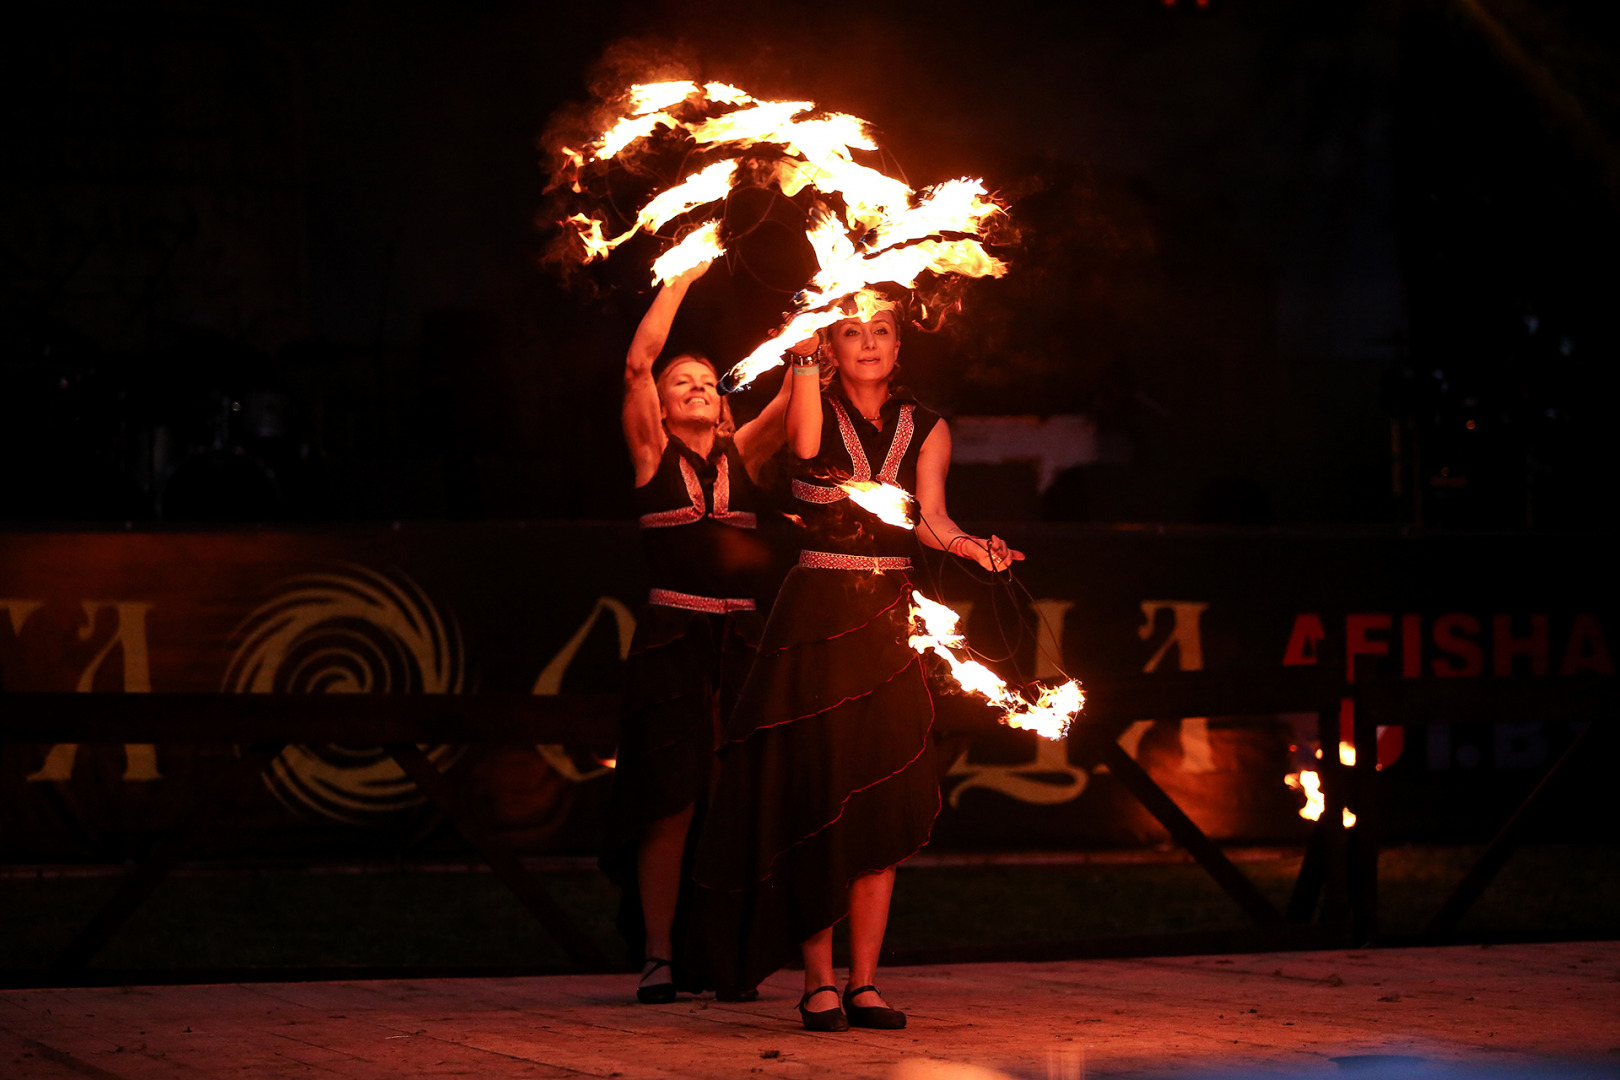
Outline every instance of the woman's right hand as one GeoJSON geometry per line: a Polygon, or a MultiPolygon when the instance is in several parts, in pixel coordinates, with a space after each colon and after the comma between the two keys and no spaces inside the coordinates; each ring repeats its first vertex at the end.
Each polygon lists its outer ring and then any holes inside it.
{"type": "Polygon", "coordinates": [[[954,546],[957,553],[970,557],[983,568],[993,573],[1009,570],[1013,562],[1025,560],[1024,553],[1011,548],[998,536],[992,535],[988,543],[973,537],[966,537],[954,546]]]}

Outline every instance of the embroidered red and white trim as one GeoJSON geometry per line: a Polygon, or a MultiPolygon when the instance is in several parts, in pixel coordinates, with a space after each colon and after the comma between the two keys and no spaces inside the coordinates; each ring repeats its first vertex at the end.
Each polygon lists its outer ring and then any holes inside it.
{"type": "MultiPolygon", "coordinates": [[[[677,509],[644,514],[637,520],[641,528],[669,527],[693,523],[703,518],[708,510],[699,478],[688,460],[683,455],[679,460],[679,466],[691,505],[677,509]]],[[[718,461],[714,492],[714,510],[707,515],[722,523],[736,527],[752,529],[757,527],[757,516],[750,512],[729,510],[729,476],[728,459],[722,455],[718,461]]]]}
{"type": "Polygon", "coordinates": [[[870,467],[852,420],[840,401],[834,398],[830,402],[833,409],[843,443],[851,462],[851,479],[855,481],[869,481],[871,477],[870,467]]]}
{"type": "MultiPolygon", "coordinates": [[[[898,485],[898,473],[915,431],[914,406],[908,403],[901,407],[882,468],[877,478],[881,482],[898,485]]],[[[851,461],[851,480],[864,482],[872,479],[870,465],[849,414],[837,399],[830,402],[837,420],[846,451],[851,461]]],[[[842,487],[813,484],[796,478],[791,485],[792,495],[801,501],[822,504],[833,503],[848,496],[842,487]]]]}
{"type": "Polygon", "coordinates": [[[792,481],[791,490],[794,497],[802,501],[821,504],[831,503],[848,497],[846,491],[840,487],[817,485],[796,478],[792,481]]]}
{"type": "Polygon", "coordinates": [[[908,403],[902,406],[898,416],[889,450],[878,477],[879,481],[898,485],[898,474],[900,466],[914,433],[914,422],[913,418],[914,406],[908,403]]]}
{"type": "Polygon", "coordinates": [[[891,570],[910,570],[912,566],[911,558],[902,556],[862,556],[806,550],[801,550],[798,562],[799,566],[818,569],[856,570],[876,573],[891,570]]]}
{"type": "Polygon", "coordinates": [[[756,601],[749,598],[713,598],[682,593],[677,591],[658,588],[654,588],[649,591],[648,603],[656,605],[714,614],[756,610],[756,601]]]}
{"type": "Polygon", "coordinates": [[[719,460],[714,490],[714,506],[710,515],[716,520],[735,527],[751,529],[758,527],[755,514],[743,511],[732,512],[729,508],[729,474],[728,459],[723,456],[719,460]]]}

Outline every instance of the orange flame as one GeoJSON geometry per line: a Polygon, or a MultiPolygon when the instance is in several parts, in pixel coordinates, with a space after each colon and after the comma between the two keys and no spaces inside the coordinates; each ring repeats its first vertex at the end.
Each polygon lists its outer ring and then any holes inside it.
{"type": "MultiPolygon", "coordinates": [[[[914,289],[922,275],[1002,276],[1008,267],[984,249],[982,236],[1003,208],[978,179],[956,179],[919,193],[900,180],[853,160],[853,151],[878,149],[866,121],[843,113],[811,114],[816,106],[811,101],[763,101],[727,84],[672,81],[632,85],[625,94],[620,116],[582,151],[564,150],[574,172],[589,162],[612,160],[664,128],[690,138],[700,151],[727,155],[651,198],[622,236],[604,237],[602,221],[581,214],[568,220],[583,242],[586,262],[605,257],[638,231],[655,231],[675,217],[724,198],[741,182],[775,183],[790,198],[810,187],[817,195],[837,196],[838,213],[816,198],[808,235],[820,268],[806,289],[800,293],[777,339],[798,341],[844,317],[843,304],[883,282],[914,289]],[[746,151],[757,167],[742,171],[735,156],[746,151]]],[[[781,362],[777,340],[763,343],[726,375],[725,386],[735,390],[781,362]]],[[[654,270],[655,280],[669,280],[671,266],[696,266],[695,248],[654,270]]],[[[712,258],[721,253],[717,238],[702,257],[712,258]]]]}
{"type": "Polygon", "coordinates": [[[601,220],[589,218],[582,214],[576,214],[566,220],[565,224],[574,228],[586,252],[585,262],[589,262],[597,258],[606,258],[615,246],[603,236],[601,220]]]}
{"type": "Polygon", "coordinates": [[[730,190],[737,171],[737,162],[729,160],[716,162],[693,174],[677,185],[658,194],[643,207],[631,232],[639,228],[656,229],[675,217],[698,207],[724,198],[730,190]]]}
{"type": "Polygon", "coordinates": [[[874,514],[885,523],[907,529],[915,529],[912,514],[915,501],[907,491],[895,485],[883,482],[848,480],[840,482],[838,486],[847,492],[851,501],[874,514]]]}
{"type": "Polygon", "coordinates": [[[788,142],[787,132],[793,125],[792,117],[813,108],[815,103],[806,101],[754,101],[749,105],[727,114],[705,120],[695,125],[685,125],[699,147],[733,143],[745,148],[761,142],[788,142]]]}
{"type": "Polygon", "coordinates": [[[677,122],[674,117],[663,111],[651,114],[626,117],[622,118],[591,147],[590,155],[594,158],[609,159],[616,156],[632,143],[653,133],[659,126],[674,127],[677,122]]]}
{"type": "Polygon", "coordinates": [[[695,267],[714,260],[724,253],[724,248],[719,238],[719,221],[711,221],[689,234],[682,241],[659,256],[651,266],[654,284],[664,283],[695,267]]]}
{"type": "Polygon", "coordinates": [[[1006,683],[980,662],[957,655],[965,650],[965,637],[957,629],[959,615],[947,606],[931,600],[912,590],[910,647],[920,654],[931,652],[946,662],[955,681],[965,691],[979,695],[1003,710],[1002,723],[1015,728],[1031,730],[1048,739],[1060,740],[1065,737],[1074,718],[1083,709],[1085,696],[1080,684],[1072,679],[1055,688],[1043,688],[1039,700],[1032,702],[1009,688],[1006,683]]]}
{"type": "Polygon", "coordinates": [[[632,85],[628,94],[632,115],[639,116],[652,112],[667,110],[684,101],[687,97],[700,92],[699,86],[692,81],[667,81],[656,83],[632,85]]]}
{"type": "Polygon", "coordinates": [[[740,105],[752,102],[754,99],[744,91],[724,83],[711,82],[704,85],[703,89],[707,100],[722,104],[740,105]]]}
{"type": "MultiPolygon", "coordinates": [[[[1303,770],[1296,773],[1289,773],[1284,778],[1287,786],[1306,795],[1306,803],[1298,812],[1301,817],[1310,821],[1318,821],[1325,811],[1325,796],[1321,787],[1319,774],[1312,770],[1303,770]]],[[[1354,750],[1346,743],[1340,743],[1341,763],[1349,765],[1354,765],[1354,750]],[[1347,750],[1350,760],[1344,761],[1347,750]]],[[[1356,815],[1346,806],[1341,815],[1342,827],[1349,828],[1356,824],[1356,815]]]]}
{"type": "Polygon", "coordinates": [[[1299,811],[1299,815],[1306,820],[1315,821],[1319,820],[1325,809],[1325,797],[1322,791],[1318,773],[1312,770],[1303,770],[1297,773],[1290,773],[1285,776],[1285,783],[1292,789],[1302,792],[1306,798],[1306,803],[1299,811]]]}
{"type": "Polygon", "coordinates": [[[921,239],[934,234],[955,231],[978,231],[994,216],[1004,212],[1000,205],[988,199],[982,180],[965,178],[946,182],[929,189],[909,212],[885,223],[877,229],[872,241],[872,247],[879,249],[909,240],[921,239]]]}

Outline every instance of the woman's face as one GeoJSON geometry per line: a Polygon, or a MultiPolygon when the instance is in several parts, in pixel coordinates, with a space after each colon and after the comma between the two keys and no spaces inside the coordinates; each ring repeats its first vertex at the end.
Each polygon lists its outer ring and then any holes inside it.
{"type": "Polygon", "coordinates": [[[893,311],[886,310],[877,312],[870,322],[848,317],[829,329],[829,343],[841,377],[860,382],[879,382],[891,379],[898,356],[899,342],[898,328],[893,311]]]}
{"type": "Polygon", "coordinates": [[[659,378],[658,386],[661,409],[665,421],[676,423],[703,423],[712,426],[718,424],[721,413],[721,404],[717,386],[717,377],[712,366],[705,361],[689,358],[680,358],[672,362],[659,378]]]}

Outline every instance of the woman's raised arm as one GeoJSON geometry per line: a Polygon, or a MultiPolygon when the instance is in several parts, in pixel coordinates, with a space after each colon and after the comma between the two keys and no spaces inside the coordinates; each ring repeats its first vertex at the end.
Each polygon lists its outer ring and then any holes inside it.
{"type": "Polygon", "coordinates": [[[666,342],[676,314],[691,284],[707,270],[709,264],[705,263],[671,280],[661,288],[639,324],[626,355],[622,423],[625,439],[635,465],[637,486],[644,484],[651,478],[664,451],[667,439],[661,420],[661,411],[652,368],[666,342]]]}
{"type": "Polygon", "coordinates": [[[987,570],[994,572],[1009,569],[1012,562],[1024,560],[1024,553],[1011,549],[998,535],[983,539],[967,533],[949,517],[945,496],[945,483],[951,457],[951,439],[946,421],[940,420],[934,425],[918,454],[916,492],[919,509],[919,520],[916,530],[919,540],[926,546],[971,559],[987,570]]]}
{"type": "Polygon", "coordinates": [[[813,459],[819,454],[822,429],[822,399],[820,381],[820,364],[813,362],[792,364],[786,377],[793,385],[786,413],[786,435],[788,443],[797,457],[803,460],[813,459]]]}
{"type": "MultiPolygon", "coordinates": [[[[751,476],[757,480],[759,468],[781,448],[787,437],[786,418],[796,383],[793,373],[798,369],[790,362],[782,375],[782,381],[776,394],[759,415],[739,428],[734,437],[734,442],[751,476]]],[[[796,356],[805,357],[812,354],[819,340],[811,336],[788,350],[796,356]]]]}

